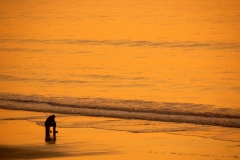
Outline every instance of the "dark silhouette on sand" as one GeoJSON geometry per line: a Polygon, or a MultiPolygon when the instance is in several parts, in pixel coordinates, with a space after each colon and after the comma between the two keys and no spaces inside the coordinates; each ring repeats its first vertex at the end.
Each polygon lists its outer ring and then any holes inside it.
{"type": "Polygon", "coordinates": [[[48,117],[45,122],[45,129],[46,133],[45,140],[49,140],[50,138],[50,127],[53,127],[53,138],[56,139],[56,132],[57,134],[56,128],[55,115],[52,115],[48,117]]]}

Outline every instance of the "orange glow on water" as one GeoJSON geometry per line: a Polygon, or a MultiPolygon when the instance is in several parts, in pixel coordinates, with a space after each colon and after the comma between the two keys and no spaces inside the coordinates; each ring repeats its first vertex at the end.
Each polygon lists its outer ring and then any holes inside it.
{"type": "Polygon", "coordinates": [[[0,2],[1,17],[0,34],[4,39],[13,39],[12,41],[2,42],[1,47],[0,62],[1,66],[0,73],[10,78],[0,81],[1,86],[0,91],[5,92],[32,94],[71,96],[101,97],[121,99],[142,99],[158,101],[204,103],[220,105],[239,106],[238,97],[239,97],[240,73],[239,55],[237,49],[231,49],[232,45],[238,44],[240,40],[240,34],[238,30],[240,27],[238,2],[232,0],[228,1],[202,1],[196,2],[185,0],[175,2],[165,1],[123,1],[119,2],[107,0],[101,1],[67,1],[63,0],[58,2],[50,1],[41,2],[37,1],[26,2],[0,2]],[[230,43],[229,49],[217,50],[218,43],[230,43]],[[213,43],[217,46],[203,47],[207,43],[213,43]],[[75,43],[82,40],[91,41],[87,43],[75,43]],[[17,39],[24,40],[24,42],[16,42],[17,39]],[[230,59],[227,55],[233,55],[230,59]],[[11,57],[8,50],[10,49],[11,57]]]}

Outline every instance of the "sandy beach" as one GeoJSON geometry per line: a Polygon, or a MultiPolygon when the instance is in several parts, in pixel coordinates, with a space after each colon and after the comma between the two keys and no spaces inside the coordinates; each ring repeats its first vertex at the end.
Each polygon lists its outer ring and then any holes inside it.
{"type": "Polygon", "coordinates": [[[239,152],[240,146],[239,142],[221,141],[208,138],[189,136],[176,135],[164,133],[135,133],[88,128],[57,128],[58,132],[56,141],[50,141],[46,142],[44,139],[44,127],[38,125],[34,122],[23,120],[24,117],[32,115],[42,117],[49,114],[47,113],[22,111],[4,110],[0,109],[1,118],[0,123],[1,132],[0,137],[0,149],[1,159],[44,159],[59,160],[67,159],[72,160],[81,158],[82,159],[146,159],[181,159],[212,160],[240,159],[240,154],[239,152]],[[18,117],[17,119],[13,120],[14,117],[18,117]]]}

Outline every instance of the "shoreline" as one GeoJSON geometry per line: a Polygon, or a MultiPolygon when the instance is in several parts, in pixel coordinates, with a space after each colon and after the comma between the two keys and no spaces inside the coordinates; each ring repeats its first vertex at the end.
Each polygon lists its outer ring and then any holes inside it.
{"type": "Polygon", "coordinates": [[[0,136],[0,154],[3,159],[38,159],[61,160],[66,159],[73,160],[81,158],[82,159],[124,159],[128,158],[135,159],[157,159],[161,158],[168,159],[176,159],[178,158],[203,160],[222,159],[240,159],[240,155],[239,151],[240,147],[240,143],[238,142],[224,141],[207,138],[191,136],[179,135],[157,132],[159,133],[132,133],[128,132],[89,128],[57,128],[58,132],[56,142],[54,143],[48,143],[44,141],[45,137],[44,127],[38,125],[34,122],[28,121],[20,118],[16,120],[10,119],[15,116],[26,117],[32,115],[42,117],[49,115],[49,113],[9,110],[0,109],[0,113],[1,117],[0,124],[1,131],[0,136]]]}

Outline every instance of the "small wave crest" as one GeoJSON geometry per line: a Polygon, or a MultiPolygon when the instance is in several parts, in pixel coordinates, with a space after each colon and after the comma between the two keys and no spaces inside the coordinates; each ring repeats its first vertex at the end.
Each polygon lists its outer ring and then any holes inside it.
{"type": "MultiPolygon", "coordinates": [[[[12,42],[15,43],[30,43],[51,44],[51,45],[58,44],[79,45],[103,45],[116,46],[137,47],[146,47],[167,48],[197,48],[201,49],[201,48],[218,50],[220,49],[235,50],[239,50],[240,47],[239,42],[228,42],[208,41],[204,42],[192,41],[185,41],[181,42],[175,41],[177,42],[163,41],[153,41],[139,40],[135,41],[131,40],[115,39],[117,40],[107,39],[103,40],[89,39],[41,39],[43,40],[35,39],[7,39],[1,38],[0,43],[12,42]]],[[[0,48],[0,50],[7,51],[29,51],[34,53],[38,52],[43,50],[35,50],[37,49],[30,50],[26,48],[0,48]]]]}
{"type": "Polygon", "coordinates": [[[37,95],[27,96],[22,95],[18,95],[0,94],[0,108],[6,109],[21,110],[44,112],[58,113],[65,114],[75,114],[84,116],[105,117],[127,119],[137,119],[151,121],[173,122],[180,123],[186,123],[206,125],[229,127],[240,128],[240,109],[222,108],[217,108],[213,106],[208,105],[185,103],[173,103],[161,102],[163,103],[156,102],[136,100],[120,100],[97,98],[84,98],[62,97],[46,97],[37,95]]]}

